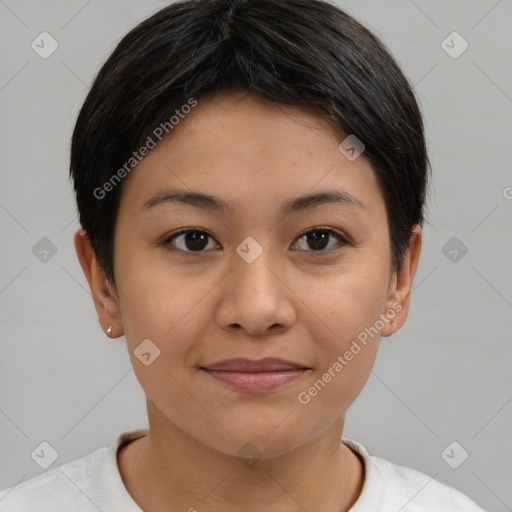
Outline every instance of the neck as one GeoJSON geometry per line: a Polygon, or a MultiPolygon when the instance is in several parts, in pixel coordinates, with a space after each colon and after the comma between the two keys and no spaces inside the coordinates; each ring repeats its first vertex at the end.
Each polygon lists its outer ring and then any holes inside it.
{"type": "Polygon", "coordinates": [[[129,444],[118,452],[118,464],[124,484],[132,497],[143,510],[154,512],[173,510],[220,512],[229,512],[243,510],[247,512],[301,512],[315,510],[330,512],[348,511],[361,492],[364,479],[364,468],[362,462],[354,452],[341,442],[343,419],[339,419],[319,436],[278,457],[246,460],[217,451],[194,439],[171,423],[150,422],[149,434],[129,444]]]}

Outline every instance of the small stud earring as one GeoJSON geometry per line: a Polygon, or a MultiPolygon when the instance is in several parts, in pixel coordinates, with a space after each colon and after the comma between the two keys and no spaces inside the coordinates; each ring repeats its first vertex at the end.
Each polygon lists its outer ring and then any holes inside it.
{"type": "Polygon", "coordinates": [[[112,332],[112,326],[111,323],[108,327],[106,332],[109,337],[111,336],[112,332]]]}

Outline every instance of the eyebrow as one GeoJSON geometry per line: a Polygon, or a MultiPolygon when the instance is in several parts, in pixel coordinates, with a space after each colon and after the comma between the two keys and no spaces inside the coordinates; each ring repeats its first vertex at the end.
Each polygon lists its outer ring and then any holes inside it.
{"type": "MultiPolygon", "coordinates": [[[[195,207],[210,210],[227,213],[233,213],[233,207],[231,203],[218,197],[196,191],[173,189],[168,189],[157,194],[143,203],[141,210],[147,210],[161,204],[170,203],[182,203],[191,205],[195,207]]],[[[339,204],[359,208],[365,210],[366,206],[359,200],[344,190],[326,190],[321,192],[308,194],[286,201],[281,208],[282,215],[301,212],[316,206],[327,204],[339,204]]]]}

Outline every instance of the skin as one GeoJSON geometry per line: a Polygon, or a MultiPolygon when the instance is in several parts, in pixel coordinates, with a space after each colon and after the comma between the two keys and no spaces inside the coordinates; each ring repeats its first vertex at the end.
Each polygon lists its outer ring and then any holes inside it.
{"type": "Polygon", "coordinates": [[[364,155],[351,162],[337,148],[343,138],[316,113],[296,107],[270,104],[250,94],[231,91],[200,98],[191,113],[125,178],[115,229],[114,260],[116,288],[106,280],[83,229],[74,234],[77,254],[93,295],[101,327],[113,326],[112,338],[125,335],[134,371],[146,395],[150,434],[125,446],[118,454],[118,465],[126,488],[142,509],[153,512],[173,510],[302,512],[306,510],[346,511],[354,504],[362,489],[364,470],[361,460],[341,440],[346,411],[365,385],[375,360],[380,336],[389,336],[406,322],[412,285],[421,250],[422,232],[416,225],[400,271],[392,272],[389,232],[384,200],[375,175],[364,155]],[[248,394],[228,388],[197,368],[233,357],[281,357],[311,369],[286,387],[266,393],[248,394]],[[401,304],[401,310],[381,330],[306,406],[298,402],[298,393],[308,390],[366,328],[374,325],[379,315],[393,309],[393,304],[401,304]],[[190,189],[221,197],[232,205],[233,213],[215,212],[180,203],[166,203],[141,211],[143,203],[168,187],[190,189]],[[323,204],[283,217],[279,206],[288,199],[327,189],[343,189],[366,205],[364,209],[344,204],[323,204]],[[210,234],[200,250],[182,236],[165,246],[163,241],[181,228],[198,228],[210,234]],[[344,244],[332,233],[325,249],[315,252],[314,239],[302,236],[308,229],[327,226],[347,239],[344,244]],[[236,253],[237,246],[249,235],[264,249],[261,255],[249,264],[236,253]],[[160,349],[160,356],[146,367],[134,354],[136,347],[147,337],[160,349]],[[236,455],[248,441],[257,448],[260,458],[249,468],[236,455]]]}

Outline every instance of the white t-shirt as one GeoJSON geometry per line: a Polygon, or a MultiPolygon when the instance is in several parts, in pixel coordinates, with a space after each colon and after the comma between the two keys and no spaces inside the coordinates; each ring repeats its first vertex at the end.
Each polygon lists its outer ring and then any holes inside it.
{"type": "MultiPolygon", "coordinates": [[[[117,464],[117,451],[121,446],[146,434],[148,429],[139,429],[119,433],[109,446],[102,447],[86,456],[47,471],[15,486],[0,492],[0,512],[115,512],[142,512],[124,486],[117,464]]],[[[361,455],[365,465],[365,480],[362,493],[350,512],[434,512],[485,512],[462,493],[415,470],[394,464],[374,456],[370,456],[363,445],[343,437],[342,442],[361,455]]]]}

